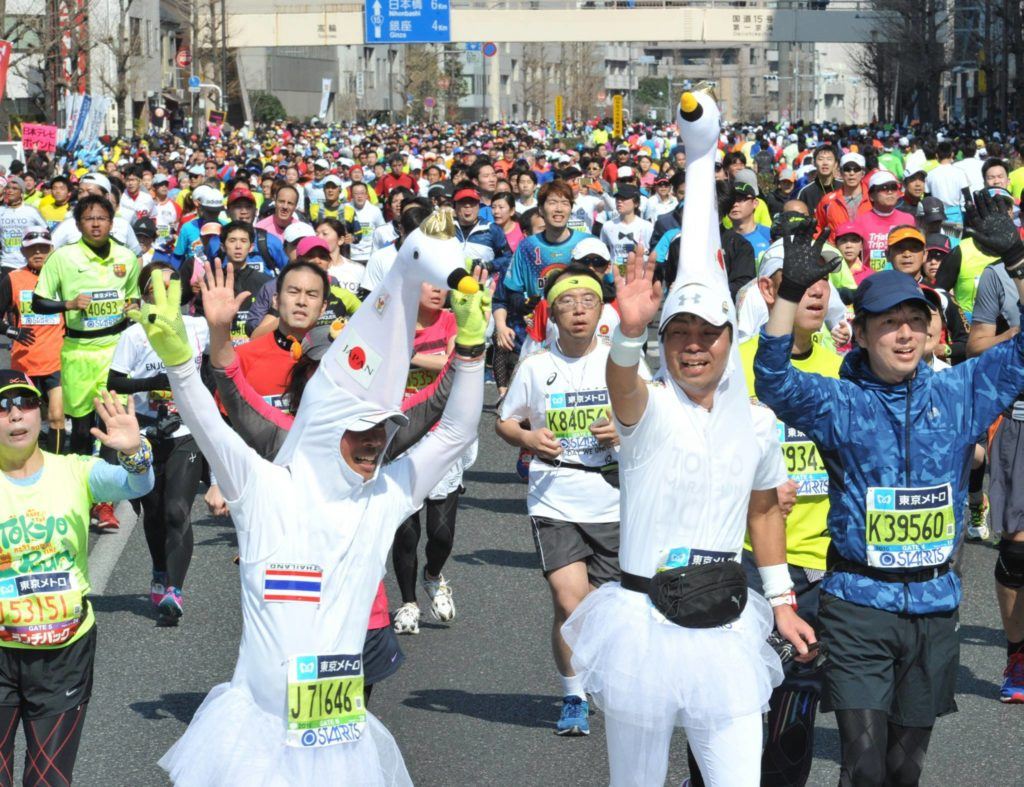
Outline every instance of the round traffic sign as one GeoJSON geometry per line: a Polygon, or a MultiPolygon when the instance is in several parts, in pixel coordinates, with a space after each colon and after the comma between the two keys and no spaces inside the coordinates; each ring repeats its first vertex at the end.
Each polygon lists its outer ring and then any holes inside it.
{"type": "Polygon", "coordinates": [[[485,57],[492,57],[496,55],[498,51],[497,45],[493,42],[485,42],[482,47],[482,52],[485,57]]]}
{"type": "Polygon", "coordinates": [[[193,75],[189,77],[188,84],[189,88],[197,89],[200,87],[201,83],[200,77],[197,75],[193,75]]]}
{"type": "Polygon", "coordinates": [[[175,59],[176,65],[180,68],[185,68],[192,64],[192,58],[190,50],[186,47],[183,47],[177,51],[175,59]]]}
{"type": "Polygon", "coordinates": [[[424,100],[424,107],[427,109],[432,109],[436,104],[435,98],[427,96],[424,100]]]}

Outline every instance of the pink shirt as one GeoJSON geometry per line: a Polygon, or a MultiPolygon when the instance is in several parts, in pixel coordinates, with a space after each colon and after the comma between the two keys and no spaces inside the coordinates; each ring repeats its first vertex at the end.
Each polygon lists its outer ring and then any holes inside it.
{"type": "Polygon", "coordinates": [[[881,270],[887,266],[886,250],[888,233],[893,227],[903,225],[916,226],[915,218],[908,213],[894,210],[889,216],[882,216],[873,210],[858,215],[854,223],[865,243],[865,248],[863,257],[866,263],[875,271],[881,270]]]}
{"type": "MultiPolygon", "coordinates": [[[[272,214],[255,223],[255,228],[264,230],[273,235],[283,242],[284,242],[283,234],[284,230],[280,229],[275,222],[275,216],[272,214]]],[[[290,223],[294,223],[299,220],[293,215],[290,223]]]]}
{"type": "Polygon", "coordinates": [[[505,232],[506,239],[512,252],[514,253],[519,244],[524,238],[525,236],[520,226],[515,221],[511,225],[511,230],[505,232]]]}
{"type": "MultiPolygon", "coordinates": [[[[448,342],[456,335],[457,328],[454,316],[452,312],[442,310],[433,324],[427,327],[416,330],[413,349],[414,353],[420,353],[430,355],[446,355],[448,342]]],[[[439,377],[439,372],[411,367],[408,375],[405,395],[405,399],[430,385],[439,377]]]]}

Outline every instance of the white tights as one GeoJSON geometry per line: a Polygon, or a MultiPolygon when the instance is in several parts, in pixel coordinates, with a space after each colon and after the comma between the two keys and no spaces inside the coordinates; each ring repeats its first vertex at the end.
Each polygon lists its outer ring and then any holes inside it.
{"type": "MultiPolygon", "coordinates": [[[[758,787],[760,780],[762,741],[762,718],[759,712],[722,722],[713,728],[686,727],[685,731],[692,750],[700,766],[705,783],[710,787],[758,787]]],[[[656,787],[664,784],[667,773],[670,742],[675,728],[672,724],[657,728],[640,727],[606,716],[605,722],[611,787],[656,787]]]]}

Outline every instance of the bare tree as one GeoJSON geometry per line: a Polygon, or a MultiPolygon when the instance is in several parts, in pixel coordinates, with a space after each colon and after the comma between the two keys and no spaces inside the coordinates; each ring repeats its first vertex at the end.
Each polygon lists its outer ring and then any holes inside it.
{"type": "Polygon", "coordinates": [[[425,99],[429,97],[435,100],[448,121],[457,119],[459,100],[468,94],[463,74],[462,63],[456,53],[431,44],[409,46],[405,52],[405,71],[401,78],[402,93],[414,96],[410,114],[419,120],[432,113],[425,108],[425,99]]]}
{"type": "Polygon", "coordinates": [[[532,43],[524,45],[522,61],[523,89],[526,119],[534,120],[545,117],[550,112],[549,105],[553,105],[554,92],[552,83],[551,58],[545,44],[532,43]]]}
{"type": "Polygon", "coordinates": [[[142,42],[137,30],[133,30],[131,13],[137,0],[107,0],[105,7],[107,19],[97,19],[99,8],[94,11],[93,23],[100,61],[98,72],[100,84],[105,92],[112,98],[117,109],[117,134],[123,137],[128,116],[128,103],[131,93],[134,68],[141,62],[142,42]]]}
{"type": "Polygon", "coordinates": [[[602,62],[594,44],[585,42],[560,43],[560,55],[558,59],[559,73],[556,84],[563,86],[566,118],[579,121],[593,115],[597,110],[598,101],[597,95],[603,84],[602,62]]]}

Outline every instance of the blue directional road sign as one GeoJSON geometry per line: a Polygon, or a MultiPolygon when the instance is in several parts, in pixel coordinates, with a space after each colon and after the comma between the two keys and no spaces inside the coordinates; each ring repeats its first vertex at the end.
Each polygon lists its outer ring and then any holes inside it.
{"type": "Polygon", "coordinates": [[[424,43],[450,42],[450,0],[366,0],[365,42],[369,44],[424,43]]]}
{"type": "Polygon", "coordinates": [[[188,87],[193,88],[199,88],[201,84],[200,77],[196,75],[189,76],[188,87]]]}

